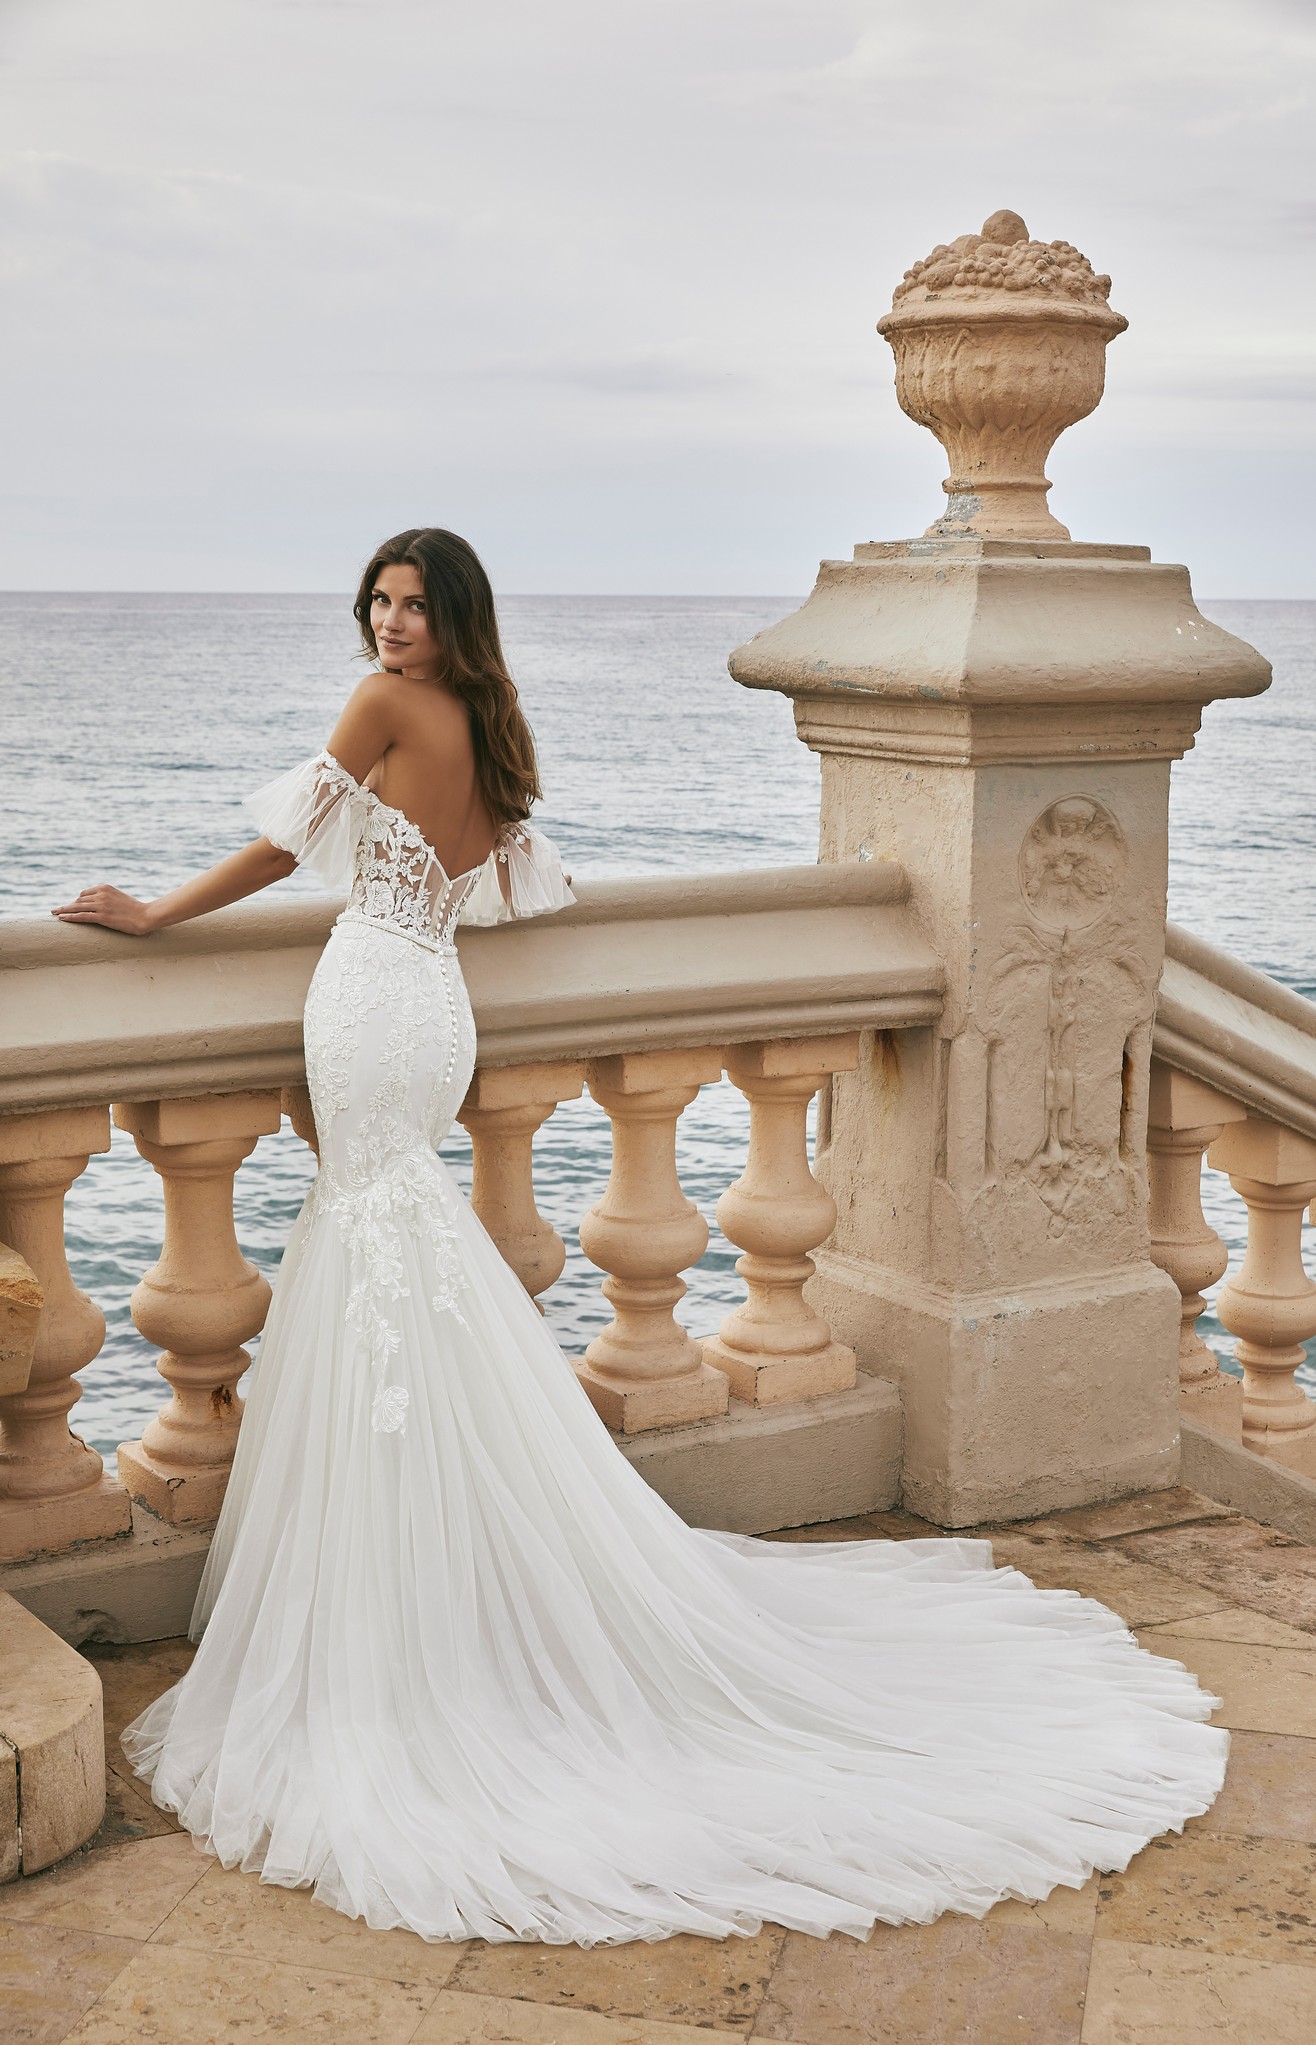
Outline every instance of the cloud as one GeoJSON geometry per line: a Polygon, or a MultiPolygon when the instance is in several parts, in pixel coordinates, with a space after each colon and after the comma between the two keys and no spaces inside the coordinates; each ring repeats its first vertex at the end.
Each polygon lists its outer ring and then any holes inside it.
{"type": "Polygon", "coordinates": [[[936,447],[899,414],[876,321],[908,263],[1004,204],[1088,251],[1132,325],[1112,351],[1106,403],[1056,450],[1056,500],[1068,522],[1201,553],[1207,587],[1299,589],[1311,580],[1298,477],[1313,453],[1311,181],[1316,24],[1303,0],[944,1],[934,12],[884,0],[534,0],[39,0],[0,0],[0,380],[10,412],[0,508],[0,583],[326,587],[343,580],[375,525],[402,526],[427,505],[468,523],[504,581],[523,588],[794,588],[854,538],[922,529],[944,465],[936,447]],[[1229,485],[1201,480],[1218,454],[1229,485]]]}

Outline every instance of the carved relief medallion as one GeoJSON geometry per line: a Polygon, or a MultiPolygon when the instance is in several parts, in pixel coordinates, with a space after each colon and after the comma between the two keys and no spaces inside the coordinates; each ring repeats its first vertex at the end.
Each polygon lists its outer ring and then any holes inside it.
{"type": "Polygon", "coordinates": [[[1117,820],[1101,803],[1089,797],[1073,796],[1052,803],[1034,822],[1022,842],[1019,858],[1020,887],[1033,916],[1047,928],[1060,931],[1078,931],[1098,921],[1110,908],[1127,869],[1127,849],[1117,820]]]}

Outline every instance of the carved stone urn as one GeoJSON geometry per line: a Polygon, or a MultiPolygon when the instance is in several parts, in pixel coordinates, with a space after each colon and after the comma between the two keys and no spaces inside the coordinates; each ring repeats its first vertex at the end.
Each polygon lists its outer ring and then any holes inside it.
{"type": "Polygon", "coordinates": [[[1106,345],[1128,325],[1109,305],[1110,277],[1095,274],[1086,258],[1068,242],[1034,242],[1019,215],[1003,210],[988,218],[981,233],[963,236],[912,266],[893,294],[893,309],[877,325],[895,354],[897,396],[903,411],[938,437],[952,466],[943,486],[950,502],[925,536],[1059,540],[1071,537],[1047,506],[1046,458],[1062,430],[1093,412],[1103,393],[1106,345]]]}

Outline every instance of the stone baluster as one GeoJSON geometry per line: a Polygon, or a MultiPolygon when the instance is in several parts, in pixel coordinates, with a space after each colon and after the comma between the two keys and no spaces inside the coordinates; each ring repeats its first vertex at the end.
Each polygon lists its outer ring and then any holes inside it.
{"type": "Polygon", "coordinates": [[[612,1125],[612,1167],[606,1191],[580,1222],[580,1243],[587,1257],[607,1273],[602,1288],[616,1318],[587,1348],[577,1375],[606,1424],[627,1434],[706,1418],[727,1411],[729,1386],[726,1376],[703,1362],[700,1343],[676,1322],[672,1310],[687,1289],[679,1273],[699,1260],[708,1242],[708,1228],[694,1203],[683,1194],[676,1171],[675,1138],[678,1119],[705,1083],[721,1078],[722,1054],[715,1050],[670,1050],[619,1054],[590,1062],[589,1091],[608,1114],[612,1125]]]}
{"type": "Polygon", "coordinates": [[[750,1139],[746,1170],[719,1199],[716,1216],[726,1237],[744,1252],[735,1266],[747,1285],[748,1298],[722,1322],[718,1335],[703,1341],[704,1360],[726,1374],[736,1397],[759,1406],[853,1388],[856,1381],[855,1351],[834,1339],[829,1326],[805,1301],[803,1287],[815,1270],[810,1252],[830,1234],[836,1219],[836,1204],[809,1168],[806,1124],[809,1101],[834,1072],[857,1067],[860,1038],[853,1033],[844,1036],[743,1045],[727,1053],[726,1073],[750,1101],[750,1139]]]}
{"type": "Polygon", "coordinates": [[[8,1245],[0,1243],[0,1398],[23,1391],[28,1385],[44,1294],[31,1266],[8,1245]]]}
{"type": "Polygon", "coordinates": [[[1248,1240],[1243,1265],[1219,1293],[1216,1310],[1221,1323],[1239,1338],[1235,1352],[1244,1370],[1242,1433],[1245,1446],[1316,1478],[1316,1405],[1296,1384],[1293,1373],[1304,1360],[1304,1343],[1316,1333],[1316,1287],[1306,1274],[1300,1250],[1304,1211],[1316,1195],[1316,1141],[1251,1117],[1226,1129],[1210,1146],[1207,1162],[1226,1173],[1248,1208],[1248,1240]]]}
{"type": "Polygon", "coordinates": [[[236,1172],[261,1135],[277,1131],[282,1117],[278,1093],[251,1093],[130,1104],[115,1108],[115,1123],[133,1133],[139,1150],[160,1174],[164,1187],[165,1233],[161,1256],[132,1294],[132,1316],[141,1333],[164,1350],[157,1364],[173,1395],[137,1441],[120,1445],[119,1474],[133,1496],[171,1524],[205,1522],[217,1516],[226,1485],[243,1409],[235,1388],[251,1359],[240,1344],[260,1332],[270,1297],[269,1283],[239,1251],[234,1231],[233,1184],[236,1172]]]}
{"type": "Polygon", "coordinates": [[[1221,1374],[1217,1358],[1198,1334],[1196,1324],[1205,1306],[1203,1291],[1224,1275],[1229,1255],[1218,1233],[1206,1222],[1201,1203],[1202,1155],[1229,1125],[1246,1120],[1246,1109],[1198,1080],[1154,1060],[1150,1076],[1147,1152],[1150,1196],[1149,1213],[1151,1259],[1177,1284],[1183,1301],[1178,1370],[1181,1410],[1235,1441],[1241,1439],[1243,1387],[1239,1380],[1221,1374]]]}
{"type": "Polygon", "coordinates": [[[534,1300],[557,1280],[564,1266],[566,1253],[562,1238],[537,1210],[533,1179],[533,1138],[559,1102],[579,1097],[584,1087],[584,1065],[562,1062],[477,1070],[457,1117],[470,1136],[473,1153],[472,1206],[503,1257],[534,1300]]]}
{"type": "Polygon", "coordinates": [[[282,1088],[280,1100],[282,1114],[287,1116],[295,1134],[305,1142],[318,1160],[320,1152],[318,1134],[315,1123],[309,1088],[303,1083],[282,1088]]]}
{"type": "Polygon", "coordinates": [[[120,1485],[105,1471],[101,1457],[69,1429],[68,1415],[82,1393],[75,1374],[94,1360],[104,1340],[105,1322],[98,1308],[74,1285],[65,1255],[63,1206],[66,1193],[93,1154],[109,1148],[109,1122],[106,1108],[78,1107],[0,1118],[0,1235],[33,1272],[43,1299],[25,1385],[0,1398],[0,1558],[11,1559],[130,1531],[132,1507],[120,1485]]]}

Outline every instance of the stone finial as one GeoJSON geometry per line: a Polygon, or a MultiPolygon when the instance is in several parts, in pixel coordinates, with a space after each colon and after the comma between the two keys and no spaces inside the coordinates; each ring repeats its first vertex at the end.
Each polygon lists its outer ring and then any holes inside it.
{"type": "Polygon", "coordinates": [[[1070,533],[1047,508],[1044,463],[1061,430],[1090,414],[1102,396],[1106,345],[1128,325],[1109,305],[1109,284],[1070,243],[1034,241],[1020,215],[1002,209],[987,219],[981,233],[962,236],[913,265],[893,294],[893,308],[877,325],[895,354],[897,396],[904,412],[937,435],[949,458],[952,470],[943,485],[950,502],[927,536],[1067,540],[1070,533]]]}

